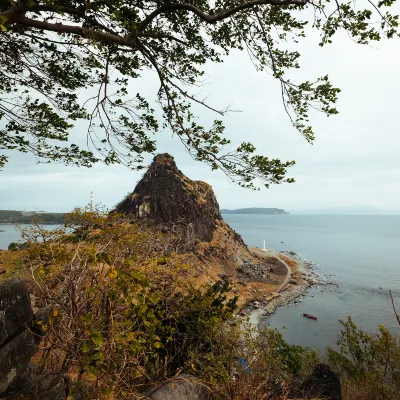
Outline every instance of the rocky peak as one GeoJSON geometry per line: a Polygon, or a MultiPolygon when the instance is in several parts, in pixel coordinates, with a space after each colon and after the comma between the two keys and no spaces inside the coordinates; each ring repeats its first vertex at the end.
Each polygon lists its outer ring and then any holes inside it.
{"type": "Polygon", "coordinates": [[[199,241],[211,241],[217,221],[221,220],[219,206],[211,186],[201,181],[193,181],[186,177],[177,167],[173,157],[166,153],[155,156],[152,163],[131,194],[130,194],[117,205],[115,211],[128,216],[134,220],[147,220],[159,225],[169,227],[174,226],[181,236],[184,235],[189,246],[199,241]]]}

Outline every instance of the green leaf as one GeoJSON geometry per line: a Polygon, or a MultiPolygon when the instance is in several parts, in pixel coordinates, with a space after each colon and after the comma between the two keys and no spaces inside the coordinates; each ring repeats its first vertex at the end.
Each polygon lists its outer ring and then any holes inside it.
{"type": "Polygon", "coordinates": [[[97,345],[103,345],[104,341],[103,337],[101,333],[97,331],[96,331],[92,333],[92,338],[93,342],[97,345]]]}

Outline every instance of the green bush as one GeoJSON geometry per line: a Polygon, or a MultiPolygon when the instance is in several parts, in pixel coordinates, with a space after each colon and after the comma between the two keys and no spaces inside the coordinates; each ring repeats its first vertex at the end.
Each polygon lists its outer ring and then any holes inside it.
{"type": "Polygon", "coordinates": [[[81,216],[75,214],[75,219],[80,216],[87,234],[78,237],[61,230],[51,236],[39,237],[41,231],[32,226],[25,235],[29,245],[23,260],[27,270],[32,272],[38,306],[51,306],[53,313],[48,323],[37,321],[46,334],[43,343],[44,349],[37,361],[47,373],[61,374],[71,378],[71,385],[85,398],[100,398],[113,395],[116,399],[132,396],[142,391],[149,385],[188,370],[192,371],[191,353],[209,353],[212,348],[213,331],[231,318],[236,307],[236,297],[228,298],[231,287],[227,281],[220,281],[211,285],[197,286],[192,283],[188,267],[159,254],[150,248],[155,243],[159,246],[165,238],[142,230],[133,224],[116,223],[115,217],[92,213],[81,216]]]}
{"type": "Polygon", "coordinates": [[[400,344],[398,339],[383,326],[379,325],[379,331],[375,334],[369,334],[357,328],[357,327],[349,316],[347,321],[340,321],[342,328],[338,342],[339,351],[328,348],[328,354],[329,362],[341,376],[343,382],[348,388],[348,390],[353,392],[352,396],[354,399],[359,398],[365,400],[398,400],[400,391],[400,344]]]}

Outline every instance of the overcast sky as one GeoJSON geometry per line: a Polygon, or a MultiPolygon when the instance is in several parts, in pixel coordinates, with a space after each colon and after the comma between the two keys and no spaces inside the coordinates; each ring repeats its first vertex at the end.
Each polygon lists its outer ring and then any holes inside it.
{"type": "MultiPolygon", "coordinates": [[[[322,49],[317,46],[318,38],[315,34],[305,39],[299,48],[302,53],[300,79],[311,79],[328,73],[332,83],[342,89],[338,106],[340,115],[328,118],[318,114],[312,115],[316,138],[314,145],[309,144],[292,128],[281,103],[279,85],[265,73],[256,72],[246,53],[233,53],[224,64],[207,66],[207,84],[201,90],[203,95],[208,95],[211,104],[221,108],[229,104],[243,112],[230,114],[224,119],[227,135],[236,145],[244,140],[253,142],[262,154],[287,160],[296,160],[297,165],[289,170],[289,176],[296,178],[296,183],[273,186],[269,189],[256,192],[232,186],[221,172],[212,172],[206,165],[193,161],[176,139],[167,131],[158,136],[159,152],[170,152],[175,158],[178,166],[190,179],[203,180],[212,185],[222,208],[259,207],[280,207],[292,212],[310,212],[344,210],[363,212],[386,211],[400,213],[400,139],[399,135],[400,101],[400,40],[394,40],[368,46],[359,46],[343,34],[336,37],[333,44],[322,49]]],[[[91,189],[97,202],[112,208],[124,195],[132,191],[141,174],[120,166],[107,167],[102,165],[89,169],[67,167],[55,164],[38,165],[31,156],[11,154],[12,161],[0,172],[0,209],[63,211],[88,204],[91,189]]],[[[132,84],[132,92],[156,90],[158,85],[146,78],[132,84]]],[[[199,115],[201,120],[209,121],[211,116],[203,110],[199,115]]]]}

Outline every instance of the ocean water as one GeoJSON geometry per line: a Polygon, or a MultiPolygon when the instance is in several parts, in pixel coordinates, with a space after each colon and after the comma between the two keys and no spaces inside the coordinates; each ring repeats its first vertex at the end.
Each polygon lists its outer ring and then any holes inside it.
{"type": "MultiPolygon", "coordinates": [[[[21,229],[24,229],[25,227],[29,227],[29,225],[23,224],[16,225],[14,224],[0,224],[0,249],[7,249],[9,244],[13,242],[17,242],[21,240],[21,229]]],[[[43,225],[44,228],[49,230],[54,229],[59,227],[61,225],[56,225],[43,225]]]]}
{"type": "Polygon", "coordinates": [[[369,332],[375,332],[379,324],[383,324],[400,337],[400,329],[395,318],[388,291],[392,290],[395,302],[400,312],[400,216],[302,215],[224,215],[225,221],[240,234],[248,245],[261,247],[266,239],[266,247],[276,250],[292,250],[304,259],[311,260],[317,264],[319,274],[338,284],[339,288],[331,285],[315,287],[309,291],[309,295],[299,304],[279,308],[275,314],[261,320],[261,325],[267,325],[281,330],[285,339],[290,343],[315,348],[323,354],[327,346],[334,347],[340,330],[339,319],[344,320],[350,315],[359,327],[369,332]],[[318,321],[309,320],[301,316],[303,312],[318,316],[318,321]]]}

